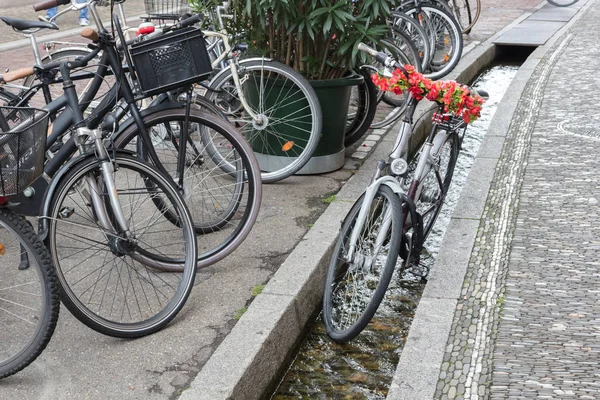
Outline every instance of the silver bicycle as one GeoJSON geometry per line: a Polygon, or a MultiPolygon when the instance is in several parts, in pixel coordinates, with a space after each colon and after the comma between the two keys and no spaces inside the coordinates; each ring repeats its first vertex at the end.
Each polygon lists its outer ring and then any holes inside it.
{"type": "MultiPolygon", "coordinates": [[[[330,261],[326,282],[323,304],[323,317],[328,335],[339,343],[349,341],[360,333],[372,318],[382,300],[397,264],[402,268],[419,265],[423,244],[432,228],[440,211],[450,184],[467,123],[461,117],[444,111],[444,104],[438,104],[430,132],[414,158],[410,158],[413,141],[413,117],[418,101],[412,96],[388,160],[379,161],[371,183],[349,212],[344,221],[330,261]]],[[[387,69],[403,68],[392,58],[362,44],[358,48],[373,56],[387,69]]]]}

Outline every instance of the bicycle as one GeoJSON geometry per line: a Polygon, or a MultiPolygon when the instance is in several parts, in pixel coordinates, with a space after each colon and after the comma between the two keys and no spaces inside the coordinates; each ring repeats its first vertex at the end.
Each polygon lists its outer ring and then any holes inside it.
{"type": "MultiPolygon", "coordinates": [[[[18,206],[33,215],[40,215],[40,236],[46,240],[56,266],[65,305],[78,319],[97,331],[119,337],[139,337],[160,329],[174,318],[183,305],[191,289],[197,264],[208,265],[224,257],[236,247],[255,219],[260,196],[260,185],[257,165],[248,146],[229,124],[180,104],[164,104],[142,113],[137,109],[135,97],[124,74],[112,37],[103,28],[99,34],[90,28],[82,32],[95,43],[93,50],[84,58],[71,62],[54,62],[28,71],[43,76],[59,68],[65,88],[65,94],[44,107],[52,114],[69,105],[55,120],[48,141],[49,145],[72,126],[76,127],[71,137],[45,165],[44,172],[53,179],[50,184],[39,178],[31,187],[30,195],[18,206]],[[234,157],[233,164],[247,169],[237,168],[232,188],[247,187],[251,205],[239,217],[240,222],[227,238],[219,237],[220,248],[210,248],[201,258],[197,254],[194,226],[181,195],[169,176],[128,153],[116,149],[106,150],[104,140],[117,127],[111,111],[120,98],[125,99],[133,119],[128,128],[136,124],[135,134],[141,135],[149,158],[158,162],[157,168],[166,169],[156,156],[146,125],[149,117],[159,116],[167,110],[174,116],[183,116],[183,129],[177,132],[180,143],[188,143],[188,127],[200,125],[217,133],[233,147],[225,150],[234,157]],[[84,98],[80,104],[70,80],[70,70],[84,66],[102,52],[99,70],[110,66],[121,84],[113,86],[90,116],[84,120],[82,110],[89,98],[84,98]],[[120,273],[129,285],[119,291],[120,273]],[[76,150],[80,150],[81,156],[71,159],[76,150]],[[143,309],[137,300],[139,295],[144,301],[143,309]],[[46,193],[41,200],[34,193],[46,193]],[[120,204],[119,199],[132,199],[120,204]]],[[[221,207],[213,202],[211,215],[231,214],[231,206],[221,207]]],[[[178,154],[178,167],[198,165],[201,160],[195,157],[188,162],[178,154]]],[[[37,7],[57,6],[61,1],[47,1],[37,7]]],[[[95,76],[92,87],[102,81],[103,71],[95,76]]],[[[231,173],[220,172],[219,177],[231,180],[231,173]]],[[[226,195],[235,200],[240,195],[238,191],[226,195]]],[[[196,23],[198,18],[194,17],[181,25],[196,23]]],[[[90,12],[94,15],[94,2],[89,2],[90,12]]],[[[211,167],[209,172],[220,171],[218,165],[211,167]]],[[[203,161],[211,161],[210,154],[203,161]]]]}
{"type": "MultiPolygon", "coordinates": [[[[34,179],[42,173],[44,153],[43,141],[48,123],[48,114],[42,111],[30,108],[18,109],[19,114],[33,116],[26,125],[12,122],[0,124],[0,308],[0,379],[16,373],[29,365],[40,355],[50,340],[57,322],[60,306],[57,280],[50,255],[27,221],[19,217],[10,207],[10,197],[24,188],[34,179]]],[[[0,114],[5,115],[10,112],[15,112],[14,108],[0,107],[0,114]]]]}
{"type": "MultiPolygon", "coordinates": [[[[430,90],[427,98],[438,102],[431,130],[412,164],[413,168],[409,168],[409,153],[411,148],[413,116],[419,100],[424,97],[425,85],[431,85],[431,80],[423,86],[406,84],[404,88],[412,94],[389,159],[379,161],[371,182],[364,193],[355,203],[343,222],[328,269],[323,300],[323,318],[328,335],[335,341],[346,342],[357,336],[369,322],[383,298],[400,256],[401,269],[418,264],[423,245],[437,218],[451,181],[462,139],[465,133],[470,114],[463,114],[456,104],[447,102],[437,95],[444,90],[452,91],[458,88],[465,94],[463,105],[468,103],[481,104],[484,100],[478,96],[466,96],[467,90],[452,82],[436,84],[437,94],[430,90]]],[[[413,70],[408,71],[389,56],[362,44],[358,48],[373,56],[387,69],[394,68],[396,78],[403,76],[405,80],[422,78],[413,70]]],[[[479,112],[481,107],[473,105],[469,112],[479,112]]],[[[481,96],[486,97],[487,93],[481,92],[481,96]]]]}
{"type": "MultiPolygon", "coordinates": [[[[157,94],[152,104],[137,117],[129,112],[131,102],[146,98],[143,93],[134,97],[128,82],[121,77],[121,86],[113,83],[88,119],[90,126],[101,127],[113,134],[108,143],[118,148],[126,148],[137,153],[140,157],[156,165],[176,180],[192,213],[199,243],[198,268],[202,268],[221,260],[237,248],[249,234],[260,209],[261,190],[259,169],[249,147],[230,124],[211,118],[201,111],[210,111],[218,116],[220,112],[215,105],[202,97],[190,95],[185,87],[157,94]],[[188,138],[188,146],[178,146],[185,130],[188,138]],[[110,124],[102,125],[103,118],[111,120],[110,124]],[[132,117],[121,122],[127,114],[132,117]],[[179,164],[180,156],[184,161],[179,164]]],[[[96,71],[73,74],[72,80],[92,78],[87,89],[81,96],[80,106],[85,110],[95,97],[106,74],[121,76],[135,70],[133,65],[122,66],[113,47],[107,54],[100,49],[94,60],[98,67],[96,71]]],[[[46,166],[46,176],[53,177],[62,165],[67,162],[76,149],[73,139],[64,140],[70,132],[71,113],[60,114],[54,122],[47,141],[49,161],[46,166]]],[[[32,196],[18,195],[18,211],[25,215],[36,215],[43,203],[43,194],[49,185],[44,179],[38,179],[31,187],[32,196]]],[[[36,91],[46,81],[61,83],[63,79],[44,69],[23,68],[4,75],[5,81],[35,75],[42,82],[29,88],[27,94],[36,91]]],[[[62,97],[51,103],[51,114],[55,114],[67,104],[62,97]]],[[[177,30],[198,22],[200,18],[196,16],[167,29],[177,30]]],[[[14,95],[12,104],[26,105],[29,95],[20,99],[14,95]]],[[[89,3],[91,16],[96,15],[95,4],[89,3]]],[[[121,37],[121,43],[127,42],[121,37]]]]}
{"type": "Polygon", "coordinates": [[[248,48],[246,43],[231,44],[231,38],[224,26],[223,18],[232,17],[224,14],[231,6],[231,1],[225,1],[222,5],[206,10],[211,17],[212,30],[203,30],[213,69],[216,73],[204,87],[197,90],[198,94],[205,96],[217,105],[226,116],[240,131],[250,143],[259,162],[263,183],[272,183],[286,178],[299,171],[311,158],[320,140],[322,124],[321,108],[316,93],[310,84],[301,74],[284,64],[264,57],[241,58],[248,48]]]}

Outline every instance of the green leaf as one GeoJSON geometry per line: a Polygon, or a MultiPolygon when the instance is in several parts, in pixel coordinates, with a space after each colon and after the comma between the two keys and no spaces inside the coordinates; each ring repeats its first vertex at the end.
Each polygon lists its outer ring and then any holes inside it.
{"type": "Polygon", "coordinates": [[[329,14],[323,26],[323,32],[327,35],[330,31],[333,19],[332,14],[329,14]]]}

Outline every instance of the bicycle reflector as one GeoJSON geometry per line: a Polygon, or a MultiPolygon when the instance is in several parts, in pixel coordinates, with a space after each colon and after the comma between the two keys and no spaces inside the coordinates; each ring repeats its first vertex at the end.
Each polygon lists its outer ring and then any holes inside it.
{"type": "Polygon", "coordinates": [[[149,34],[154,32],[155,31],[155,27],[153,23],[149,22],[145,22],[145,23],[140,24],[137,31],[136,36],[149,34]]]}
{"type": "Polygon", "coordinates": [[[4,256],[6,251],[4,246],[1,242],[0,244],[0,256],[4,256]]]}

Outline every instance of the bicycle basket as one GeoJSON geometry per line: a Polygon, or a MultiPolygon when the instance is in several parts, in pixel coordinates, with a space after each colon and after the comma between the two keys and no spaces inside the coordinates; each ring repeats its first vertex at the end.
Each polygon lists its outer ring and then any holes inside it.
{"type": "Polygon", "coordinates": [[[163,92],[192,83],[198,82],[207,78],[213,70],[201,30],[197,28],[192,27],[181,29],[149,40],[134,44],[130,47],[130,51],[143,94],[148,96],[163,92]]]}
{"type": "Polygon", "coordinates": [[[190,8],[187,0],[144,0],[145,11],[150,19],[171,19],[176,20],[182,15],[190,12],[190,8]]]}
{"type": "Polygon", "coordinates": [[[47,130],[49,115],[47,111],[28,107],[16,107],[0,106],[0,196],[8,196],[20,193],[43,173],[47,130]]]}

